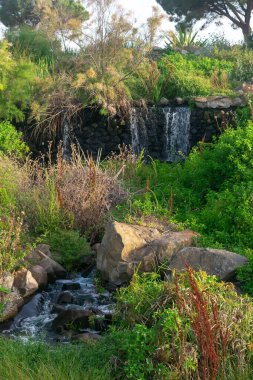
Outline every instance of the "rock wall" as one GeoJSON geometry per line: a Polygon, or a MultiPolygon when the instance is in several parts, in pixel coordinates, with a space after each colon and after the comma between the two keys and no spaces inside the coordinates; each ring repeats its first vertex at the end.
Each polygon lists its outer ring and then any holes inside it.
{"type": "MultiPolygon", "coordinates": [[[[181,129],[184,115],[180,110],[186,109],[190,110],[190,127],[188,133],[188,145],[183,144],[183,153],[187,155],[193,146],[196,146],[199,141],[203,141],[210,142],[216,136],[226,129],[228,125],[234,125],[235,121],[234,112],[236,108],[212,109],[206,108],[172,107],[154,106],[147,109],[134,108],[137,112],[142,114],[142,121],[139,127],[140,131],[138,138],[139,151],[144,148],[147,155],[165,161],[170,161],[171,154],[168,154],[167,147],[171,135],[165,133],[168,114],[166,110],[170,109],[172,113],[180,115],[175,118],[177,122],[177,128],[181,129]]],[[[66,152],[70,152],[70,145],[78,143],[85,154],[90,153],[97,157],[99,150],[103,159],[113,152],[119,151],[119,145],[133,145],[133,139],[132,120],[123,119],[118,116],[112,119],[101,115],[98,110],[85,109],[69,127],[68,136],[62,134],[56,139],[54,151],[56,152],[59,141],[63,139],[66,152]]],[[[33,152],[47,152],[49,140],[45,139],[35,142],[28,129],[25,137],[33,152]]],[[[175,132],[174,120],[170,121],[174,130],[173,140],[177,140],[178,136],[175,132]]],[[[185,125],[181,134],[184,137],[185,125]]],[[[189,113],[185,112],[186,118],[189,113]]]]}
{"type": "MultiPolygon", "coordinates": [[[[105,157],[113,151],[118,151],[118,146],[123,144],[128,145],[133,145],[133,131],[131,131],[131,120],[123,120],[119,118],[110,119],[102,116],[97,112],[86,111],[83,115],[81,122],[73,130],[71,141],[74,142],[78,141],[84,153],[89,152],[96,156],[100,149],[102,152],[102,157],[105,157]]],[[[234,114],[235,108],[225,109],[206,109],[192,108],[190,115],[190,123],[188,148],[183,149],[189,151],[186,154],[200,141],[211,142],[214,136],[221,134],[229,125],[235,125],[235,119],[234,114]]],[[[168,142],[165,134],[166,122],[166,111],[169,108],[159,107],[152,107],[147,110],[142,110],[143,118],[140,128],[140,148],[144,148],[147,155],[165,161],[169,160],[166,145],[168,142]]],[[[182,118],[184,114],[177,112],[187,107],[171,107],[171,112],[179,113],[178,122],[178,128],[182,127],[182,118]]]]}

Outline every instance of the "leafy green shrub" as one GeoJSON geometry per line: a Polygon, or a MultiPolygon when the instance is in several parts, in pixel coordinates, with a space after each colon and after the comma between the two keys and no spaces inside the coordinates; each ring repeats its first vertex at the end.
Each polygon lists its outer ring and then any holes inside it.
{"type": "Polygon", "coordinates": [[[11,43],[12,50],[14,51],[15,55],[29,55],[37,64],[44,58],[47,62],[52,63],[56,57],[57,51],[59,54],[61,50],[59,41],[53,39],[49,39],[45,31],[40,29],[36,30],[26,26],[19,27],[21,28],[8,30],[6,36],[7,40],[11,43]]]}
{"type": "Polygon", "coordinates": [[[3,153],[8,154],[15,154],[16,157],[22,157],[29,152],[29,148],[28,147],[24,141],[22,141],[23,136],[21,132],[18,132],[15,128],[11,123],[7,121],[2,121],[4,122],[0,122],[0,152],[2,151],[3,153]]]}
{"type": "Polygon", "coordinates": [[[219,94],[232,94],[228,80],[228,78],[233,68],[233,63],[223,60],[219,60],[206,57],[199,57],[192,54],[189,54],[185,56],[179,53],[172,52],[164,56],[161,59],[158,66],[161,72],[169,78],[164,95],[169,98],[174,98],[178,96],[184,97],[219,94]]]}
{"type": "Polygon", "coordinates": [[[9,50],[9,44],[5,41],[0,41],[0,111],[1,119],[13,120],[14,119],[19,122],[24,120],[25,116],[24,112],[27,110],[32,100],[33,87],[39,74],[36,66],[28,57],[19,57],[16,60],[9,50]]]}
{"type": "Polygon", "coordinates": [[[253,251],[252,249],[248,249],[245,253],[249,261],[247,265],[239,269],[237,277],[240,282],[243,289],[245,291],[251,296],[253,296],[253,251]]]}
{"type": "Polygon", "coordinates": [[[236,81],[242,82],[243,81],[251,81],[253,76],[253,53],[252,49],[246,49],[242,47],[237,45],[229,49],[224,49],[214,48],[212,51],[212,55],[218,60],[225,60],[229,62],[234,66],[231,72],[231,78],[236,81]]]}
{"type": "Polygon", "coordinates": [[[128,379],[196,379],[200,378],[213,379],[235,379],[238,375],[245,380],[252,370],[253,356],[251,344],[253,320],[252,316],[253,304],[249,298],[239,296],[235,291],[232,285],[218,282],[215,277],[207,276],[205,272],[194,273],[189,267],[186,272],[175,276],[172,282],[162,281],[159,275],[153,274],[135,275],[129,287],[118,291],[117,296],[117,317],[116,322],[117,328],[112,333],[118,341],[120,359],[124,361],[121,368],[128,379]]]}
{"type": "Polygon", "coordinates": [[[80,235],[78,231],[70,230],[57,230],[49,233],[45,237],[45,242],[49,244],[53,254],[56,260],[62,264],[67,270],[77,270],[82,263],[82,258],[83,258],[91,253],[90,246],[85,237],[80,235]]]}

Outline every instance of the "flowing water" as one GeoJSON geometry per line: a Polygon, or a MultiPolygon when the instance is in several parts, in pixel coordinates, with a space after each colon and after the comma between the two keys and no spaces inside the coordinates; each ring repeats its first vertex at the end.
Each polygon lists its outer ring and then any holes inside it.
{"type": "Polygon", "coordinates": [[[175,162],[187,156],[189,153],[190,143],[189,145],[191,111],[189,107],[168,107],[160,109],[154,106],[146,111],[134,108],[132,111],[131,120],[131,131],[133,152],[137,157],[143,149],[146,155],[154,156],[164,161],[171,162],[175,162]]]}
{"type": "MultiPolygon", "coordinates": [[[[60,335],[52,329],[52,324],[58,314],[57,308],[59,300],[65,289],[69,289],[67,292],[72,299],[70,303],[66,302],[60,305],[61,309],[69,310],[80,309],[86,310],[90,308],[96,309],[100,313],[105,315],[111,313],[113,309],[113,301],[111,293],[107,291],[98,292],[95,283],[95,271],[88,276],[84,277],[77,275],[69,279],[58,280],[53,284],[49,285],[45,291],[37,294],[26,304],[22,308],[19,313],[14,319],[11,325],[7,330],[3,331],[4,335],[14,338],[20,337],[25,341],[29,339],[53,341],[64,341],[64,337],[60,335]]],[[[81,332],[94,332],[94,330],[86,329],[81,332]]]]}

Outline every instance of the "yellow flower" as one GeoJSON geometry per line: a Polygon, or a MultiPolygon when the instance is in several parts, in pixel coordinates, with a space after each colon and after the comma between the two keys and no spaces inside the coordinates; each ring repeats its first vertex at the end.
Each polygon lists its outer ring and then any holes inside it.
{"type": "Polygon", "coordinates": [[[89,79],[94,79],[98,76],[97,75],[94,69],[92,68],[91,68],[87,70],[86,73],[86,77],[89,79]]]}

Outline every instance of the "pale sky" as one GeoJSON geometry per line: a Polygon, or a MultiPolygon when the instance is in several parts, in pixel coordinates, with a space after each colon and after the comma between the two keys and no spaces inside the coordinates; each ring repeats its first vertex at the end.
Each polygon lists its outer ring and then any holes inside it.
{"type": "MultiPolygon", "coordinates": [[[[119,3],[125,8],[129,10],[133,11],[134,14],[139,23],[145,22],[148,17],[152,14],[152,6],[158,6],[156,0],[118,0],[119,3]]],[[[227,20],[225,20],[224,25],[218,27],[215,25],[210,26],[200,33],[201,37],[205,38],[214,33],[216,34],[224,32],[226,37],[231,41],[236,42],[242,39],[242,34],[239,29],[235,30],[230,26],[227,20]]],[[[173,23],[165,23],[163,28],[169,29],[173,29],[173,23]]],[[[198,30],[201,25],[197,25],[196,30],[198,30]]]]}
{"type": "MultiPolygon", "coordinates": [[[[157,6],[156,0],[117,0],[124,8],[133,12],[135,18],[136,18],[139,25],[145,22],[152,13],[152,6],[157,6]]],[[[210,35],[224,32],[226,37],[233,42],[236,42],[242,40],[242,34],[239,29],[235,30],[229,25],[228,21],[225,20],[224,25],[218,27],[215,25],[210,26],[199,34],[200,37],[206,38],[210,35]]],[[[173,24],[166,21],[163,25],[163,30],[173,30],[173,24]]],[[[196,26],[196,32],[200,28],[201,24],[196,26]]],[[[1,36],[1,31],[2,27],[0,23],[0,38],[1,36]]]]}

